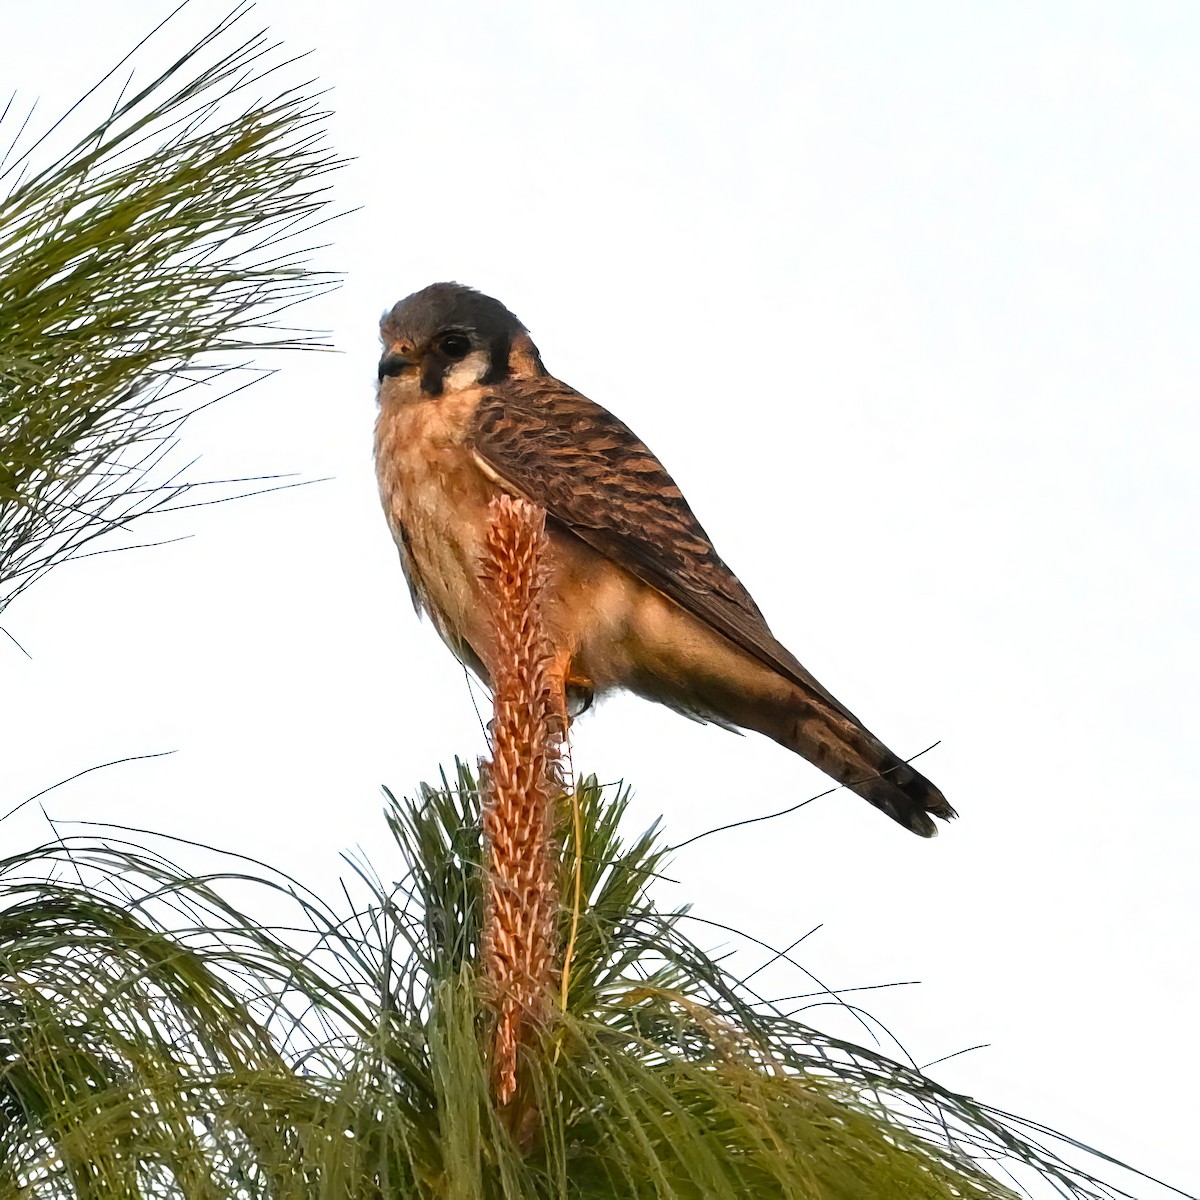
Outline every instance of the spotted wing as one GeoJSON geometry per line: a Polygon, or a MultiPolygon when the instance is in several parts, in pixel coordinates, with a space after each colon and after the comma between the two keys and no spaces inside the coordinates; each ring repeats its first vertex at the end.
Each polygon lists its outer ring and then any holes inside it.
{"type": "Polygon", "coordinates": [[[851,720],[857,720],[821,686],[773,635],[748,592],[719,557],[678,487],[659,461],[624,423],[586,397],[549,376],[530,380],[512,380],[488,394],[476,409],[471,434],[474,451],[484,469],[506,487],[540,506],[592,547],[694,615],[772,669],[822,697],[851,720]]]}

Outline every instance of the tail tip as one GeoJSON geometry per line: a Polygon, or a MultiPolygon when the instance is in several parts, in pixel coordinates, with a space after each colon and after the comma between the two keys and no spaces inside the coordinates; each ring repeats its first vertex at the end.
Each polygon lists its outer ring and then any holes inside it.
{"type": "Polygon", "coordinates": [[[927,784],[927,789],[917,797],[905,796],[909,802],[902,813],[893,814],[900,823],[917,835],[927,838],[937,837],[940,828],[932,818],[936,817],[944,821],[955,819],[958,815],[956,811],[945,799],[941,792],[931,784],[927,784]]]}

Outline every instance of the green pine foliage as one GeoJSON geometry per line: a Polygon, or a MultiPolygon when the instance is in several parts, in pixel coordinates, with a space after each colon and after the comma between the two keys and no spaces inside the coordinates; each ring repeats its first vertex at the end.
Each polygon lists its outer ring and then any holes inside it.
{"type": "Polygon", "coordinates": [[[21,1197],[250,1197],[429,1198],[794,1197],[800,1200],[861,1200],[862,1196],[997,1200],[1019,1194],[998,1172],[1001,1165],[1057,1186],[1059,1195],[1093,1198],[1121,1195],[1058,1157],[1031,1126],[946,1091],[919,1072],[806,1027],[755,995],[686,935],[683,912],[661,912],[650,894],[665,855],[653,830],[625,845],[619,834],[627,799],[585,779],[563,803],[560,831],[561,943],[573,945],[565,1001],[529,1050],[514,1105],[500,1112],[492,1099],[487,1058],[492,1018],[477,979],[483,903],[480,797],[473,775],[460,764],[455,778],[407,803],[391,800],[387,817],[401,857],[397,884],[359,862],[341,912],[279,873],[241,859],[200,877],[114,831],[102,840],[61,838],[0,863],[0,1164],[0,1200],[21,1197]],[[227,897],[252,885],[291,911],[268,925],[227,897]]]}
{"type": "Polygon", "coordinates": [[[100,86],[40,138],[29,134],[12,101],[0,116],[0,139],[9,131],[12,141],[0,164],[0,608],[54,565],[85,552],[131,544],[119,534],[135,519],[157,510],[231,494],[230,484],[204,487],[181,474],[170,454],[185,416],[248,381],[247,361],[266,349],[317,345],[311,335],[277,325],[280,313],[331,283],[306,265],[311,233],[326,214],[328,172],[338,164],[324,143],[324,116],[311,89],[275,83],[282,59],[264,33],[244,34],[245,5],[142,85],[130,82],[93,128],[84,116],[107,95],[100,86]]]}
{"type": "MultiPolygon", "coordinates": [[[[585,779],[562,801],[558,841],[563,967],[546,1023],[526,1050],[514,1102],[499,1110],[490,1083],[491,1012],[480,981],[483,852],[479,787],[461,764],[454,777],[386,810],[399,882],[359,861],[338,907],[263,864],[229,855],[203,874],[178,866],[159,840],[114,829],[86,837],[53,836],[44,846],[0,859],[0,1200],[350,1200],[610,1197],[997,1200],[1017,1194],[1016,1178],[1079,1200],[1123,1195],[1057,1155],[1080,1158],[1083,1148],[945,1090],[915,1070],[804,1026],[741,982],[685,933],[686,913],[660,911],[651,894],[665,856],[653,830],[626,844],[619,833],[627,798],[585,779]]],[[[38,169],[40,142],[8,152],[0,179],[0,607],[56,564],[107,544],[134,519],[177,503],[187,484],[163,463],[182,422],[234,362],[270,347],[312,345],[307,335],[277,327],[278,313],[327,282],[304,265],[304,244],[325,210],[324,175],[334,164],[310,90],[273,91],[274,49],[261,34],[240,40],[241,7],[198,45],[117,101],[106,118],[38,169]]],[[[211,853],[173,844],[171,855],[211,853]]]]}

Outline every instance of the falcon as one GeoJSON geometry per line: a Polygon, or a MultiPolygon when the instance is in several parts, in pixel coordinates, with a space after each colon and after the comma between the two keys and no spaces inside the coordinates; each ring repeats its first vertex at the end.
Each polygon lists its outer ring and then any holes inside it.
{"type": "Polygon", "coordinates": [[[932,816],[947,819],[956,815],[937,788],[881,742],[774,637],[753,599],[720,557],[665,467],[621,420],[548,373],[526,328],[501,302],[457,283],[436,283],[401,300],[382,320],[375,455],[382,504],[417,611],[426,611],[455,656],[489,682],[490,613],[480,574],[491,499],[503,491],[544,508],[549,553],[543,617],[554,649],[552,677],[575,711],[583,711],[595,696],[622,688],[706,722],[763,733],[803,757],[908,829],[926,838],[937,832],[932,816]]]}

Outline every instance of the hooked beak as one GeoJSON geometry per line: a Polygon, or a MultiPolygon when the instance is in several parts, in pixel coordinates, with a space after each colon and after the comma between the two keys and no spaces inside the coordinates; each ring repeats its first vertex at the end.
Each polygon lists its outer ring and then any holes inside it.
{"type": "Polygon", "coordinates": [[[378,378],[381,383],[385,377],[392,377],[400,375],[406,370],[416,365],[416,358],[410,353],[406,354],[394,349],[386,352],[380,361],[378,371],[378,378]]]}

